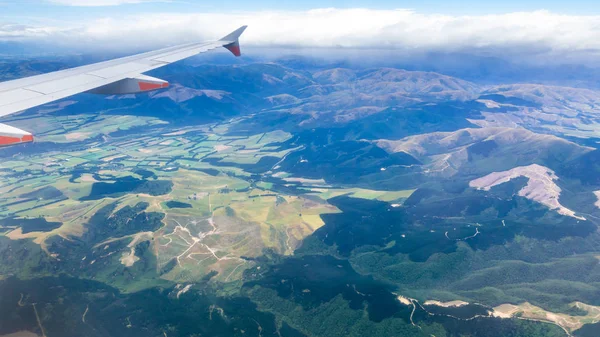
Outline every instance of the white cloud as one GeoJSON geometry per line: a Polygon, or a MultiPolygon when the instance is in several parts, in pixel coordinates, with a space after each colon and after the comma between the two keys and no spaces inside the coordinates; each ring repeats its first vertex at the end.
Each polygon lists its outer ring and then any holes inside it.
{"type": "Polygon", "coordinates": [[[57,34],[63,33],[67,33],[69,30],[53,27],[47,27],[43,26],[39,27],[27,25],[17,24],[4,24],[0,23],[0,40],[14,39],[25,38],[38,37],[51,36],[57,34]]]}
{"type": "MultiPolygon", "coordinates": [[[[378,48],[425,51],[434,50],[494,49],[500,48],[536,50],[540,52],[595,52],[600,50],[600,16],[563,15],[545,11],[523,12],[496,15],[462,16],[424,14],[408,10],[331,9],[318,9],[307,11],[273,11],[226,13],[181,13],[149,14],[95,19],[84,22],[67,22],[61,27],[24,27],[20,30],[0,25],[0,36],[19,36],[40,37],[66,44],[83,44],[106,48],[129,47],[144,48],[219,37],[243,24],[248,24],[249,28],[243,37],[243,44],[250,46],[327,47],[378,48]]],[[[123,2],[127,0],[92,0],[88,2],[123,2]]]]}

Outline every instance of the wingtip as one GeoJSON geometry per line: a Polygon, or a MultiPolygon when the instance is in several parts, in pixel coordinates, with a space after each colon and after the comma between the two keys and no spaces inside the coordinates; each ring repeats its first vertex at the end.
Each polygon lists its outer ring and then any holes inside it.
{"type": "Polygon", "coordinates": [[[230,51],[234,56],[239,57],[241,56],[241,49],[239,44],[240,43],[236,41],[236,42],[226,45],[223,46],[230,51]]]}
{"type": "Polygon", "coordinates": [[[228,35],[219,40],[229,44],[227,44],[223,46],[231,52],[231,53],[237,57],[241,56],[240,44],[239,43],[239,38],[246,29],[248,25],[244,25],[239,28],[228,35]]]}
{"type": "Polygon", "coordinates": [[[243,25],[237,29],[226,36],[220,39],[220,41],[230,41],[234,42],[238,40],[239,38],[244,32],[247,28],[248,27],[247,25],[243,25]]]}

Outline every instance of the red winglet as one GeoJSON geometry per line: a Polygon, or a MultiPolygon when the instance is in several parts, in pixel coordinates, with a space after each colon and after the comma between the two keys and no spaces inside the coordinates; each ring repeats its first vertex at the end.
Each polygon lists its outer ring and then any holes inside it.
{"type": "Polygon", "coordinates": [[[223,46],[227,49],[233,54],[237,57],[241,56],[241,52],[239,42],[236,42],[223,46]]]}
{"type": "Polygon", "coordinates": [[[219,40],[219,41],[223,41],[223,43],[229,43],[223,46],[231,52],[237,57],[241,56],[240,44],[239,43],[239,38],[244,31],[246,30],[247,26],[242,26],[236,30],[219,40]]]}

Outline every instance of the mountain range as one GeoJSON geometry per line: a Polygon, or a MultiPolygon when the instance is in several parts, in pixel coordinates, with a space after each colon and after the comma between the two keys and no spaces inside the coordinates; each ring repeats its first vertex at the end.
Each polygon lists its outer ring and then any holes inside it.
{"type": "MultiPolygon", "coordinates": [[[[34,144],[0,150],[0,336],[223,336],[594,336],[600,323],[600,222],[600,161],[597,104],[600,94],[587,75],[569,82],[559,74],[546,82],[537,66],[520,75],[521,66],[478,57],[486,67],[462,69],[453,57],[437,67],[426,61],[401,68],[391,64],[366,64],[288,57],[279,59],[215,64],[198,59],[153,71],[150,75],[170,81],[170,88],[147,94],[103,97],[87,94],[2,119],[19,128],[40,130],[34,144]]],[[[85,61],[79,57],[2,61],[0,79],[9,79],[58,69],[85,61]]]]}

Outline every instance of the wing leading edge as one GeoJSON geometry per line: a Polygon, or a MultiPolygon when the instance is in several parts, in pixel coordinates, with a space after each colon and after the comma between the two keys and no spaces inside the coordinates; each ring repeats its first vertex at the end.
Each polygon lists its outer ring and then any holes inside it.
{"type": "MultiPolygon", "coordinates": [[[[78,93],[87,92],[102,94],[113,94],[134,93],[154,90],[168,87],[168,82],[142,74],[143,73],[198,54],[222,47],[226,48],[236,56],[241,56],[239,38],[248,26],[243,26],[219,40],[186,44],[93,64],[25,78],[0,83],[0,117],[65,98],[78,93]]],[[[0,146],[10,145],[33,141],[32,134],[0,123],[0,146]]]]}

